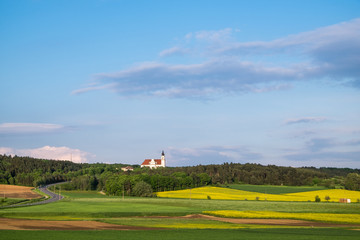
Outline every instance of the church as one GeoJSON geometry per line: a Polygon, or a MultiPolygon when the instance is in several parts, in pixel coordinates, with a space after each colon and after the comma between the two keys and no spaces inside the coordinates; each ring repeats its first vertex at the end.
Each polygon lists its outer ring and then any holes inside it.
{"type": "Polygon", "coordinates": [[[143,163],[141,164],[141,168],[145,167],[149,167],[151,169],[155,168],[155,169],[159,167],[166,167],[165,155],[164,151],[162,151],[161,158],[162,159],[145,159],[143,163]]]}

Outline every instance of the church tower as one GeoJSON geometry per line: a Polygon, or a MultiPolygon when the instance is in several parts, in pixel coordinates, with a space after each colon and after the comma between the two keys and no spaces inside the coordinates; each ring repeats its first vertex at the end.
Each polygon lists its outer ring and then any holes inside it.
{"type": "Polygon", "coordinates": [[[164,151],[162,151],[161,160],[161,167],[166,167],[165,155],[164,151]]]}

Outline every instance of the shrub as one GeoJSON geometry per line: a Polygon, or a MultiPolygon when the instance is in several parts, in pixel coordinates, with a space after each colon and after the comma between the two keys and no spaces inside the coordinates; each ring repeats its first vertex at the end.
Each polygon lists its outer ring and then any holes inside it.
{"type": "Polygon", "coordinates": [[[320,202],[321,200],[319,196],[317,194],[315,197],[315,202],[320,202]]]}
{"type": "Polygon", "coordinates": [[[211,198],[208,194],[207,196],[207,199],[210,200],[211,200],[211,198]]]}
{"type": "Polygon", "coordinates": [[[153,195],[152,186],[147,183],[143,181],[141,181],[137,183],[136,184],[134,187],[133,192],[135,196],[144,197],[151,197],[153,195]]]}

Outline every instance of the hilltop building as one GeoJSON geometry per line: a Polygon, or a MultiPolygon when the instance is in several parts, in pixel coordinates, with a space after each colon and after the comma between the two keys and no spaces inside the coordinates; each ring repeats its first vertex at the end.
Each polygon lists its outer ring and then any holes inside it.
{"type": "Polygon", "coordinates": [[[155,169],[159,167],[166,167],[166,164],[164,151],[162,151],[161,158],[162,159],[145,159],[143,163],[141,164],[141,168],[146,167],[148,167],[152,169],[155,168],[155,169]]]}

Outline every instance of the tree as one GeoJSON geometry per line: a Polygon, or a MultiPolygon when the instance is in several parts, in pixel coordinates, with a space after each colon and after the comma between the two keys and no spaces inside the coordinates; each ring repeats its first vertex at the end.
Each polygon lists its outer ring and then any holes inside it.
{"type": "Polygon", "coordinates": [[[317,194],[315,197],[315,202],[320,202],[321,200],[319,196],[317,194]]]}
{"type": "Polygon", "coordinates": [[[354,190],[359,191],[360,189],[360,175],[356,173],[350,173],[346,176],[345,181],[345,188],[349,190],[354,190]]]}
{"type": "Polygon", "coordinates": [[[153,193],[151,185],[143,181],[139,181],[141,182],[137,182],[133,190],[133,194],[136,196],[141,197],[151,197],[153,193]]]}

